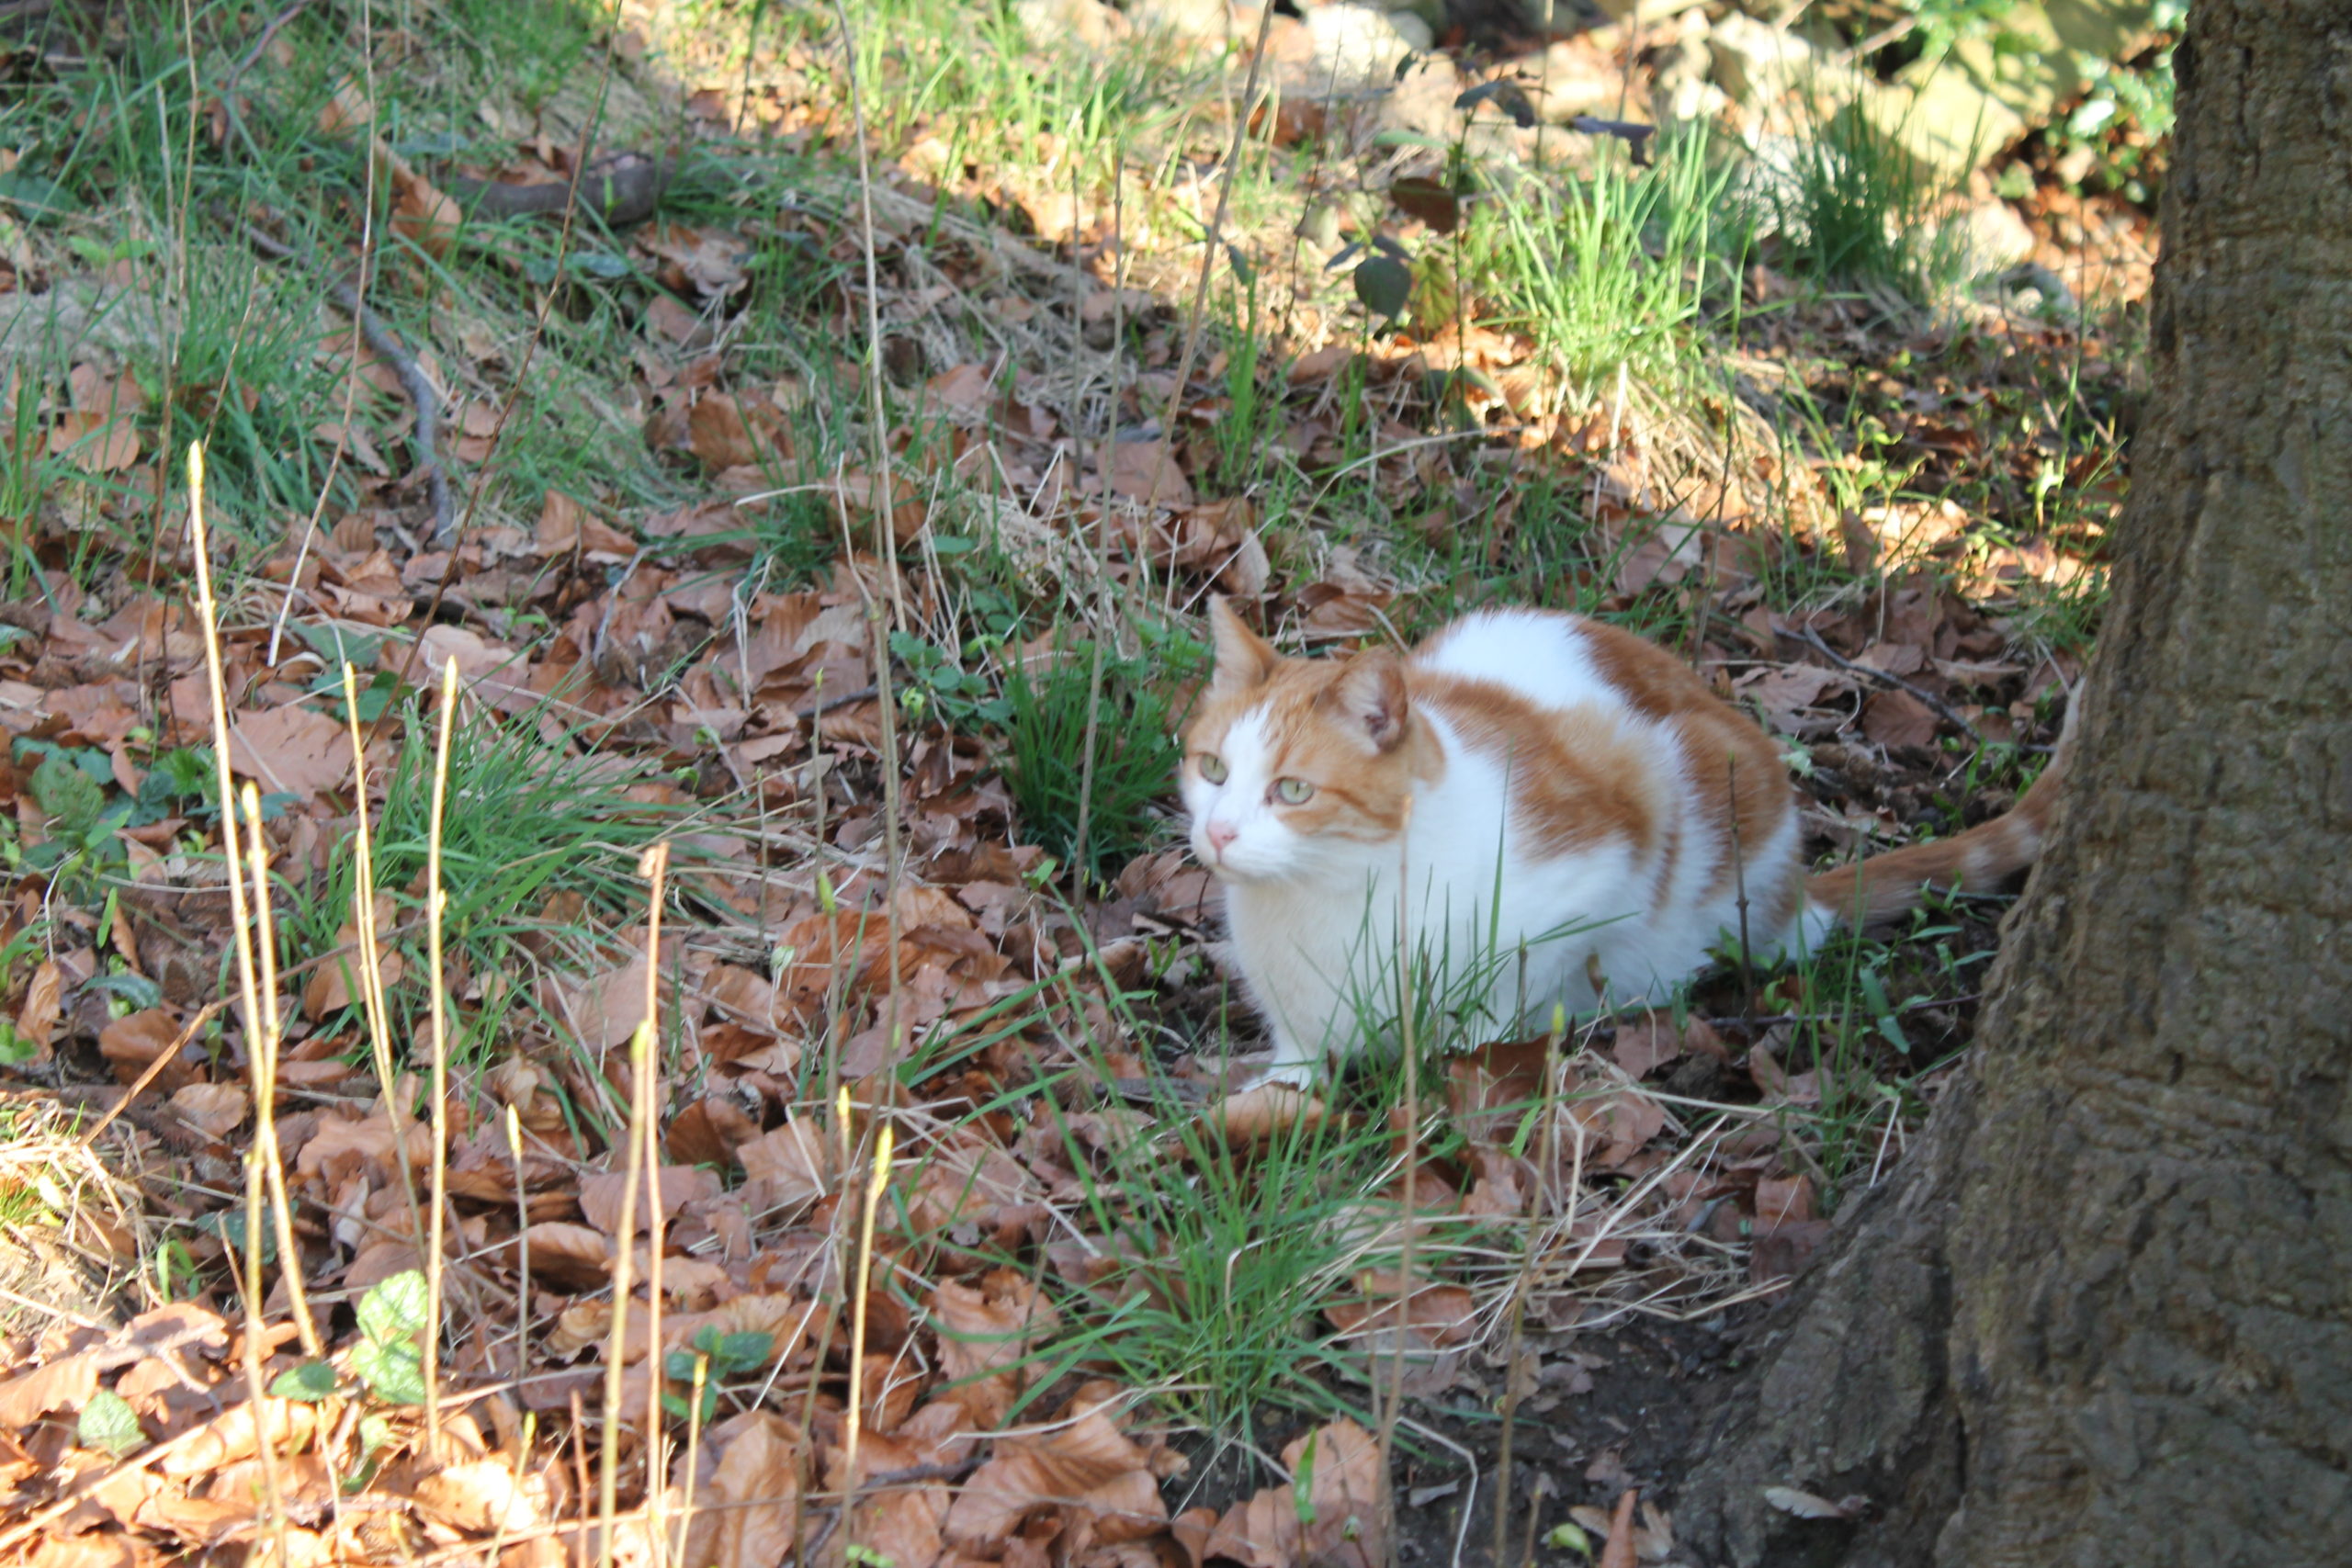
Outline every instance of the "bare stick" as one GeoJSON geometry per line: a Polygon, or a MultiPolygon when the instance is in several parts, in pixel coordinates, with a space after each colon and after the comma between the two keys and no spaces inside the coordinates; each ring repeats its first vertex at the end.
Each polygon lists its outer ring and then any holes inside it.
{"type": "Polygon", "coordinates": [[[1887,690],[1900,690],[1928,705],[1940,717],[1968,736],[1973,744],[1983,745],[1982,738],[1973,725],[1943,700],[1903,679],[1849,660],[1830,649],[1811,627],[1795,630],[1775,626],[1777,636],[1804,644],[1838,666],[1887,690]]]}
{"type": "MultiPolygon", "coordinates": [[[[645,1098],[641,1091],[632,1094],[631,1122],[624,1135],[624,1179],[619,1235],[612,1269],[613,1312],[604,1388],[598,1500],[601,1524],[599,1562],[608,1568],[614,1558],[613,1534],[617,1499],[617,1436],[623,1382],[628,1303],[633,1281],[633,1245],[645,1144],[640,1118],[645,1098]]],[[[650,1020],[641,1021],[631,1037],[630,1055],[633,1089],[642,1085],[651,1069],[653,1031],[650,1020]]]]}
{"type": "Polygon", "coordinates": [[[265,25],[248,51],[233,65],[220,90],[220,96],[224,98],[233,92],[243,75],[254,65],[279,31],[311,5],[311,0],[292,0],[265,25]]]}
{"type": "Polygon", "coordinates": [[[1544,1064],[1537,1102],[1544,1127],[1539,1179],[1532,1198],[1537,1213],[1532,1214],[1527,1247],[1510,1301],[1506,1347],[1501,1426],[1497,1461],[1497,1492],[1493,1534],[1493,1568],[1505,1568],[1515,1424],[1523,1388],[1521,1357],[1524,1328],[1524,1311],[1537,1253],[1544,1196],[1555,1152],[1558,1096],[1555,1093],[1560,1050],[1566,1025],[1565,1005],[1555,1003],[1545,1042],[1544,1064]]]}
{"type": "Polygon", "coordinates": [[[528,1209],[524,1164],[525,1155],[518,1113],[512,1102],[505,1106],[503,1120],[505,1133],[514,1168],[517,1224],[517,1278],[515,1292],[515,1328],[514,1375],[518,1380],[524,1375],[526,1358],[529,1317],[529,1276],[528,1209]]]}
{"type": "Polygon", "coordinates": [[[1740,836],[1736,756],[1727,752],[1727,796],[1730,811],[1730,840],[1734,864],[1740,951],[1739,963],[1742,986],[1744,1017],[1752,1017],[1755,1010],[1754,980],[1749,935],[1749,902],[1745,886],[1743,848],[1740,836]]]}
{"type": "Polygon", "coordinates": [[[260,1151],[257,1145],[245,1154],[245,1250],[243,1289],[246,1316],[243,1352],[249,1403],[271,1523],[281,1562],[288,1562],[286,1506],[278,1471],[275,1438],[267,1420],[268,1404],[261,1344],[263,1290],[260,1214],[263,1207],[263,1176],[260,1151]]]}
{"type": "Polygon", "coordinates": [[[1382,1411],[1377,1444],[1381,1474],[1379,1510],[1383,1527],[1383,1549],[1390,1564],[1399,1562],[1391,1485],[1395,1428],[1401,1413],[1406,1342],[1410,1331],[1414,1289],[1412,1273],[1419,1146],[1419,1079],[1409,931],[1409,836],[1415,797],[1407,795],[1399,837],[1399,879],[1396,936],[1400,1008],[1399,1029],[1404,1059],[1406,1139],[1403,1165],[1404,1203],[1398,1269],[1400,1280],[1387,1396],[1382,1411]]]}

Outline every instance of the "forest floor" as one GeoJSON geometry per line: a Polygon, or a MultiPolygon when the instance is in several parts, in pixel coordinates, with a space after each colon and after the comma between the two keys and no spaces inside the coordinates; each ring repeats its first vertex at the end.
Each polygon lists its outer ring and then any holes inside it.
{"type": "Polygon", "coordinates": [[[1374,1057],[1315,1097],[1221,1094],[1227,1065],[1263,1047],[1218,958],[1208,881],[1183,852],[1171,739],[1204,670],[1206,596],[1230,594],[1295,651],[1413,638],[1476,604],[1537,603],[1612,618],[1678,651],[1781,740],[1823,863],[1954,830],[2005,809],[2045,761],[2103,603],[2154,237],[2147,213],[2039,137],[1947,190],[1846,118],[1762,135],[1786,105],[1724,103],[1643,138],[1566,112],[1646,124],[1688,66],[1676,40],[1564,17],[1551,42],[1498,26],[1411,56],[1335,6],[1274,17],[1198,6],[878,0],[824,6],[323,3],[34,8],[0,28],[0,1561],[628,1562],[1141,1568],[1489,1560],[1672,1563],[1674,1467],[1745,1330],[1916,1132],[1969,1042],[2003,901],[1937,901],[1900,932],[1700,982],[1676,1007],[1498,1039],[1509,972],[1416,1005],[1418,1058],[1374,1057]],[[1944,242],[1963,212],[2024,237],[1992,276],[1944,242]],[[202,539],[191,526],[188,446],[206,452],[202,539]],[[232,775],[254,820],[224,831],[232,775]]]}

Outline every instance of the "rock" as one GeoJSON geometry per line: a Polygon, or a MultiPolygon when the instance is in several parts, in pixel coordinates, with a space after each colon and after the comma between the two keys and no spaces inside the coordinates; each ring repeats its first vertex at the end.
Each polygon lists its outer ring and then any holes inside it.
{"type": "Polygon", "coordinates": [[[1323,85],[1322,92],[1340,94],[1384,87],[1395,80],[1396,65],[1414,51],[1385,14],[1367,5],[1334,4],[1308,10],[1304,17],[1313,52],[1310,80],[1323,85]]]}
{"type": "MultiPolygon", "coordinates": [[[[1659,22],[1696,9],[1704,0],[1594,0],[1599,8],[1613,21],[1620,22],[1630,20],[1641,25],[1659,22]]],[[[1531,9],[1540,12],[1542,0],[1536,0],[1531,9]]]]}
{"type": "Polygon", "coordinates": [[[1996,199],[1951,217],[1939,228],[1935,245],[1951,256],[1965,281],[2008,269],[2031,259],[2035,247],[2034,235],[2026,221],[2008,202],[1996,199]]]}
{"type": "Polygon", "coordinates": [[[1750,106],[1770,103],[1809,85],[1824,69],[1811,45],[1800,36],[1735,11],[1717,21],[1708,37],[1713,78],[1734,101],[1750,106]]]}
{"type": "MultiPolygon", "coordinates": [[[[1381,128],[1446,140],[1464,133],[1464,112],[1455,107],[1455,100],[1465,87],[1464,79],[1450,60],[1442,55],[1418,56],[1390,91],[1382,94],[1377,116],[1381,128]]],[[[1491,119],[1491,108],[1473,122],[1466,138],[1473,152],[1484,150],[1498,138],[1509,141],[1503,127],[1491,119]]]]}
{"type": "Polygon", "coordinates": [[[2078,93],[2086,83],[2077,58],[2114,61],[2129,56],[2151,25],[2154,7],[2145,0],[2042,0],[2011,6],[2000,17],[2001,39],[1973,37],[1958,42],[1943,62],[1917,62],[1896,74],[1899,82],[1919,89],[1942,77],[1957,77],[2015,118],[2022,129],[2046,124],[2060,103],[2078,93]]]}
{"type": "Polygon", "coordinates": [[[1533,67],[1536,81],[1528,89],[1544,119],[1561,124],[1585,113],[1612,118],[1623,94],[1622,68],[1608,59],[1586,39],[1581,37],[1552,44],[1533,67]]]}
{"type": "Polygon", "coordinates": [[[1131,0],[1125,18],[1136,31],[1148,33],[1156,32],[1186,38],[1223,39],[1232,26],[1225,0],[1131,0]]]}
{"type": "Polygon", "coordinates": [[[1423,17],[1409,9],[1394,9],[1385,13],[1385,17],[1391,27],[1411,51],[1421,53],[1429,52],[1435,47],[1435,35],[1430,24],[1423,17]]]}
{"type": "Polygon", "coordinates": [[[1097,51],[1129,36],[1130,19],[1100,0],[1014,0],[1015,15],[1032,39],[1042,44],[1068,38],[1097,51]]]}

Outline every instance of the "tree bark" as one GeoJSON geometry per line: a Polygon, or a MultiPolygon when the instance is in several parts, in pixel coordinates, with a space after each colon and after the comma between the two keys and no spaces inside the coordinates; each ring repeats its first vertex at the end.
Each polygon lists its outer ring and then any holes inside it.
{"type": "Polygon", "coordinates": [[[2090,678],[2075,768],[2048,853],[2009,929],[1970,1074],[1939,1108],[1914,1161],[1844,1216],[1835,1240],[1775,1325],[1685,1489],[1677,1532],[1706,1560],[1751,1564],[2352,1564],[2352,6],[2340,0],[2195,0],[2178,56],[2179,115],[2152,314],[2152,417],[2136,443],[2113,599],[2090,678]],[[1768,1485],[1871,1500],[1858,1521],[1800,1521],[1763,1503],[1768,1485]]]}

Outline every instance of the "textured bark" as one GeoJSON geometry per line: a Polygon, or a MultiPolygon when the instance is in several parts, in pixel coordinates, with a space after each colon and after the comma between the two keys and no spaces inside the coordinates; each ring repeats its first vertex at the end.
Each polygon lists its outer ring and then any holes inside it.
{"type": "Polygon", "coordinates": [[[2152,319],[2154,390],[2120,544],[2117,591],[2092,672],[2076,776],[2042,867],[2011,924],[1969,1079],[1939,1111],[1915,1162],[1854,1213],[1761,1350],[1749,1390],[1686,1487],[1679,1530],[1710,1561],[1894,1564],[2352,1563],[2352,6],[2340,0],[2195,0],[2179,58],[2180,115],[2152,319]],[[1801,1524],[1761,1505],[1762,1486],[1871,1497],[1867,1523],[1801,1524]]]}

